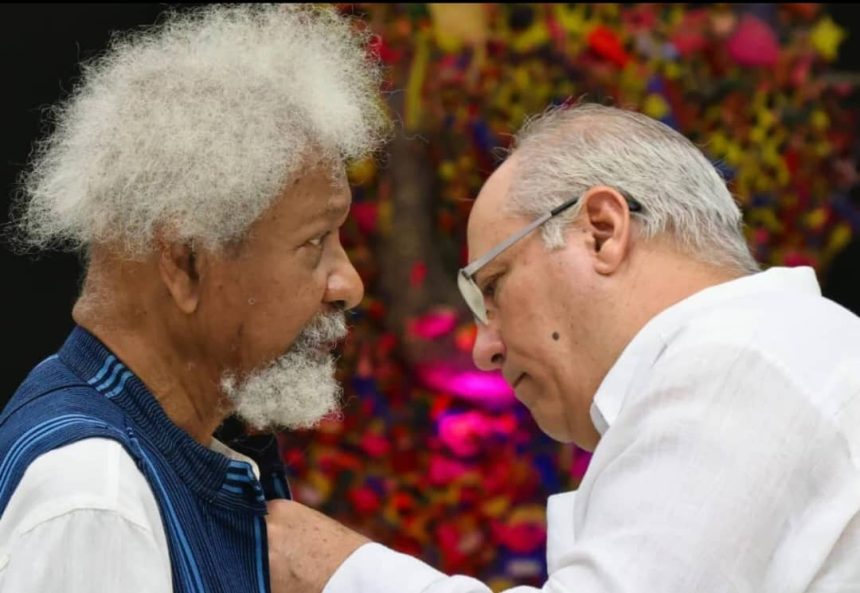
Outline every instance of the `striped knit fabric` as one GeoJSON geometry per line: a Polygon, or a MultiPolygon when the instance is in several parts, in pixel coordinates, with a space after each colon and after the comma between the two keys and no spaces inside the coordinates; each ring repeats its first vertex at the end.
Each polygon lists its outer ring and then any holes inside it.
{"type": "MultiPolygon", "coordinates": [[[[35,367],[0,416],[0,515],[29,464],[44,452],[85,438],[100,437],[118,440],[136,462],[149,484],[158,503],[169,547],[175,593],[269,593],[264,491],[248,463],[232,460],[201,445],[171,422],[145,385],[94,336],[77,326],[58,353],[35,367]]],[[[285,483],[277,488],[288,493],[285,483]]]]}

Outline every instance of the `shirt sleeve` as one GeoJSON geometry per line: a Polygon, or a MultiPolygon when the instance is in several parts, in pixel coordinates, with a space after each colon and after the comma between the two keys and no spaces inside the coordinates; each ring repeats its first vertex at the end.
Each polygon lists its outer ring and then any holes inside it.
{"type": "MultiPolygon", "coordinates": [[[[415,558],[395,551],[376,543],[370,543],[362,546],[350,555],[332,576],[322,593],[349,593],[359,591],[374,591],[374,593],[491,593],[490,589],[475,579],[464,576],[448,576],[415,558]]],[[[527,589],[523,589],[521,593],[526,593],[527,589]]]]}
{"type": "Polygon", "coordinates": [[[103,593],[125,591],[148,593],[171,593],[172,577],[168,548],[157,503],[144,477],[120,444],[113,440],[94,438],[81,440],[46,453],[35,460],[27,469],[0,518],[0,593],[40,593],[49,591],[60,593],[103,593]]]}
{"type": "Polygon", "coordinates": [[[4,568],[0,568],[0,593],[42,593],[49,591],[60,593],[115,593],[119,591],[133,591],[141,593],[172,593],[171,569],[153,535],[116,512],[103,510],[77,510],[40,523],[11,542],[4,568]]]}

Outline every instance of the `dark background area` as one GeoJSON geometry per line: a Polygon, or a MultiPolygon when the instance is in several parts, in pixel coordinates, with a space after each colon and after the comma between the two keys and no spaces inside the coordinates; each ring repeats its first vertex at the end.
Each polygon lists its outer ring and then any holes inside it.
{"type": "MultiPolygon", "coordinates": [[[[154,23],[160,13],[173,4],[14,4],[0,6],[0,19],[4,84],[2,118],[2,225],[7,225],[11,199],[16,190],[16,181],[25,165],[34,142],[47,129],[43,110],[68,94],[80,75],[79,62],[99,54],[106,46],[112,33],[154,23]]],[[[0,269],[2,273],[2,304],[3,367],[0,373],[0,407],[2,407],[32,367],[60,346],[73,325],[70,313],[82,278],[82,270],[76,254],[60,253],[21,256],[11,253],[5,240],[0,247],[0,269]]]]}
{"type": "MultiPolygon", "coordinates": [[[[54,103],[71,89],[80,72],[78,62],[97,54],[106,46],[112,31],[123,30],[153,23],[170,4],[14,4],[0,6],[0,19],[3,67],[2,186],[2,225],[7,225],[10,200],[33,143],[45,128],[42,109],[54,103]]],[[[76,255],[55,253],[37,257],[13,255],[5,244],[0,247],[3,305],[2,311],[3,365],[0,374],[0,408],[4,404],[31,367],[58,348],[73,325],[70,313],[80,283],[81,269],[76,255]]],[[[860,266],[860,245],[855,237],[854,243],[836,260],[825,283],[825,293],[856,311],[860,305],[854,273],[860,266]]],[[[850,33],[841,47],[837,70],[860,72],[860,9],[848,4],[827,6],[834,20],[850,33]]]]}

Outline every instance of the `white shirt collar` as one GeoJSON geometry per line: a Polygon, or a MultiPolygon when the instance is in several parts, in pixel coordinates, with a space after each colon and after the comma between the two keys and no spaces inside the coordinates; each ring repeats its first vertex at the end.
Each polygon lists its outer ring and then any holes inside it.
{"type": "Polygon", "coordinates": [[[240,461],[248,463],[251,467],[255,477],[259,480],[260,476],[259,468],[253,459],[236,451],[214,437],[211,440],[208,448],[211,450],[221,454],[234,461],[240,461]]]}
{"type": "Polygon", "coordinates": [[[821,292],[814,270],[808,267],[787,268],[777,267],[704,289],[669,307],[650,320],[634,337],[608,372],[595,395],[590,414],[595,427],[602,436],[611,426],[618,414],[628,391],[643,371],[647,372],[657,359],[676,330],[697,313],[718,304],[741,297],[769,292],[805,293],[820,296],[821,292]]]}

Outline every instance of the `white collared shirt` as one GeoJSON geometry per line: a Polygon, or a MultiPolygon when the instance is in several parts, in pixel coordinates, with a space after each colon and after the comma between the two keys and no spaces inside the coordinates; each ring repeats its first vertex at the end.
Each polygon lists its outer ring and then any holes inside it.
{"type": "MultiPolygon", "coordinates": [[[[860,319],[822,297],[811,268],[776,268],[703,290],[657,315],[636,335],[605,378],[594,399],[591,416],[602,437],[578,491],[551,496],[548,502],[548,581],[541,590],[547,593],[860,593],[860,319]]],[[[449,577],[413,558],[374,543],[357,549],[331,578],[323,593],[488,593],[489,589],[474,579],[462,576],[449,577]]],[[[515,587],[509,593],[538,591],[529,587],[515,587]]]]}
{"type": "MultiPolygon", "coordinates": [[[[0,593],[173,593],[169,551],[157,503],[145,478],[119,442],[101,438],[89,438],[58,448],[37,458],[27,469],[0,519],[0,593]]],[[[209,448],[232,459],[248,462],[257,477],[260,473],[254,461],[214,439],[209,448]]]]}

